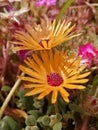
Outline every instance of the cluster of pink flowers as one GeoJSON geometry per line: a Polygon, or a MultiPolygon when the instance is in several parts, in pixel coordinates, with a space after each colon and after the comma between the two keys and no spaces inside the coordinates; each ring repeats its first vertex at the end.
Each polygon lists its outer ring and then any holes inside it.
{"type": "Polygon", "coordinates": [[[56,0],[39,0],[34,4],[37,6],[51,6],[56,4],[56,0]]]}
{"type": "Polygon", "coordinates": [[[79,47],[79,51],[78,55],[82,56],[82,59],[81,64],[87,64],[88,68],[89,68],[93,65],[98,65],[98,50],[95,49],[91,43],[87,43],[86,45],[82,45],[79,47]]]}
{"type": "Polygon", "coordinates": [[[23,60],[27,57],[28,51],[26,50],[21,50],[17,52],[17,56],[19,57],[20,61],[25,61],[23,60]]]}

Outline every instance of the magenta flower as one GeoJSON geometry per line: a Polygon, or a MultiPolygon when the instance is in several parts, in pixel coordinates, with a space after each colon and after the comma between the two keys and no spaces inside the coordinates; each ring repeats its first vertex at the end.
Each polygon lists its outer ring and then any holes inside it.
{"type": "Polygon", "coordinates": [[[50,6],[55,5],[56,1],[57,0],[39,0],[34,4],[37,6],[50,6]]]}
{"type": "Polygon", "coordinates": [[[20,52],[19,50],[17,54],[20,60],[21,61],[25,61],[23,60],[27,57],[28,51],[26,50],[20,50],[20,52]]]}
{"type": "Polygon", "coordinates": [[[94,62],[95,65],[98,65],[98,60],[96,60],[98,56],[98,50],[97,50],[93,47],[91,43],[89,43],[85,45],[81,45],[79,48],[79,52],[78,55],[82,56],[82,60],[81,63],[83,64],[87,64],[88,68],[90,68],[94,62]]]}

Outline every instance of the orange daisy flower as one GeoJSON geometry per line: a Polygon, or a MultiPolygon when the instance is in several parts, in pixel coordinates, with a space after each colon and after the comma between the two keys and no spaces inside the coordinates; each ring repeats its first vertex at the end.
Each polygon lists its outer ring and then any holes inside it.
{"type": "Polygon", "coordinates": [[[25,85],[26,88],[30,88],[30,90],[26,95],[28,96],[35,95],[39,96],[36,98],[41,99],[42,99],[49,94],[51,94],[52,95],[51,102],[54,103],[57,101],[58,93],[60,93],[60,94],[64,100],[64,101],[69,102],[69,93],[66,91],[69,89],[84,89],[85,87],[85,86],[81,84],[88,82],[88,80],[86,77],[91,73],[89,72],[82,73],[82,72],[86,67],[86,65],[80,66],[80,62],[81,58],[79,57],[76,58],[75,54],[73,53],[68,56],[68,52],[60,51],[55,50],[57,51],[50,50],[52,51],[42,51],[38,52],[40,53],[39,55],[35,54],[32,55],[32,58],[27,58],[25,61],[25,62],[27,66],[20,65],[19,68],[27,75],[23,76],[19,76],[20,79],[26,81],[28,81],[28,84],[25,85]]]}
{"type": "Polygon", "coordinates": [[[21,50],[43,50],[50,49],[60,44],[69,40],[74,37],[79,35],[81,34],[77,34],[75,35],[72,31],[74,27],[74,26],[75,25],[71,26],[71,22],[65,22],[65,20],[61,22],[60,20],[57,25],[58,26],[55,26],[56,22],[55,19],[53,22],[49,22],[47,25],[45,21],[43,21],[42,20],[41,25],[34,24],[33,27],[30,25],[26,25],[26,28],[27,32],[21,31],[17,31],[15,35],[15,37],[18,41],[17,42],[13,42],[14,44],[19,45],[21,46],[15,46],[14,48],[16,51],[21,50]]]}

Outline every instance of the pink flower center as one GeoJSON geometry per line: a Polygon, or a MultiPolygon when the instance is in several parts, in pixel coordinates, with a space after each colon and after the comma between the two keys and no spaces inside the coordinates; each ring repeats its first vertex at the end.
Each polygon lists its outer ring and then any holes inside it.
{"type": "Polygon", "coordinates": [[[47,75],[47,81],[49,85],[54,86],[58,86],[63,82],[63,78],[61,77],[59,73],[49,73],[51,74],[47,75]]]}

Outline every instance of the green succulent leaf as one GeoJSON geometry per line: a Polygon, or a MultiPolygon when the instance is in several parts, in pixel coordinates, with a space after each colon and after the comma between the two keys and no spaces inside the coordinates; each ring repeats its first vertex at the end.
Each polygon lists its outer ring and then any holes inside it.
{"type": "Polygon", "coordinates": [[[83,108],[81,106],[74,104],[70,104],[69,107],[71,110],[76,112],[83,113],[85,112],[83,108]]]}
{"type": "Polygon", "coordinates": [[[41,114],[38,110],[32,110],[28,112],[31,116],[32,115],[37,119],[41,114]]]}
{"type": "Polygon", "coordinates": [[[35,125],[36,121],[36,119],[33,115],[29,115],[26,119],[25,121],[26,125],[31,126],[35,125]]]}
{"type": "Polygon", "coordinates": [[[98,75],[96,75],[93,80],[92,87],[89,91],[89,95],[93,96],[95,94],[96,92],[96,95],[98,98],[98,92],[97,94],[96,91],[97,93],[98,83],[98,75]]]}
{"type": "Polygon", "coordinates": [[[61,130],[62,128],[62,124],[63,123],[59,122],[57,123],[53,126],[53,130],[61,130]]]}
{"type": "Polygon", "coordinates": [[[34,108],[33,105],[33,100],[32,96],[25,96],[26,92],[27,91],[22,90],[20,92],[19,90],[19,95],[20,101],[22,104],[25,109],[26,107],[27,112],[28,111],[34,108]]]}
{"type": "Polygon", "coordinates": [[[70,111],[66,111],[68,112],[63,115],[65,119],[73,119],[74,117],[73,118],[73,113],[70,111]]]}
{"type": "Polygon", "coordinates": [[[50,122],[50,117],[49,119],[48,115],[44,115],[46,116],[43,116],[41,120],[43,125],[46,126],[48,126],[50,122]]]}
{"type": "Polygon", "coordinates": [[[2,85],[1,91],[8,92],[12,89],[10,88],[12,87],[5,85],[3,87],[2,85]]]}
{"type": "Polygon", "coordinates": [[[18,124],[13,118],[9,116],[5,116],[2,120],[0,126],[0,130],[21,130],[18,124]]]}
{"type": "Polygon", "coordinates": [[[56,115],[56,119],[59,121],[63,120],[62,119],[62,118],[61,114],[57,113],[56,115]]]}
{"type": "Polygon", "coordinates": [[[36,126],[26,126],[25,130],[38,130],[40,129],[36,126]]]}
{"type": "Polygon", "coordinates": [[[94,78],[93,83],[94,88],[95,87],[98,86],[98,76],[97,74],[94,78]]]}
{"type": "Polygon", "coordinates": [[[44,101],[43,100],[39,100],[36,98],[34,98],[34,104],[33,102],[34,107],[38,109],[39,108],[40,108],[44,105],[44,101]]]}

